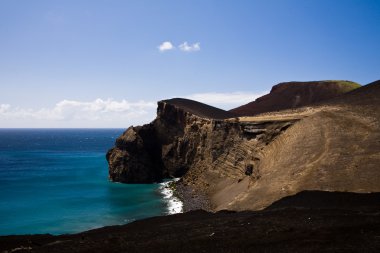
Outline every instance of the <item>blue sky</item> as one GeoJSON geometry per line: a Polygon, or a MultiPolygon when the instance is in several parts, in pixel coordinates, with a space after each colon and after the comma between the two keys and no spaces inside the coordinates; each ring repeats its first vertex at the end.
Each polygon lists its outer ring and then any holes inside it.
{"type": "Polygon", "coordinates": [[[178,1],[142,0],[130,1],[102,0],[80,1],[0,0],[0,127],[126,127],[151,121],[154,117],[156,100],[179,96],[193,98],[227,109],[243,104],[269,91],[274,84],[285,81],[344,79],[366,84],[380,78],[380,1],[371,0],[323,0],[201,1],[178,1]],[[160,51],[159,46],[170,41],[171,50],[160,51]]]}

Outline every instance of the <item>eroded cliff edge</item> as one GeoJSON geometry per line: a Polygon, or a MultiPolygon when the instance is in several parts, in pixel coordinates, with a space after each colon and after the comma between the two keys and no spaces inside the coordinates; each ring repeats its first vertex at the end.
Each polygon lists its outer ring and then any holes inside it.
{"type": "Polygon", "coordinates": [[[378,167],[380,163],[379,101],[380,93],[380,82],[376,82],[323,104],[251,117],[236,117],[231,113],[196,102],[183,99],[164,100],[158,103],[157,117],[152,123],[139,127],[129,127],[122,136],[117,139],[115,147],[109,151],[107,155],[111,180],[129,183],[149,183],[172,177],[182,177],[178,184],[203,193],[210,199],[212,210],[230,209],[235,210],[255,210],[264,208],[280,198],[305,190],[346,191],[357,192],[380,192],[380,171],[378,167]]]}
{"type": "MultiPolygon", "coordinates": [[[[160,181],[165,178],[186,176],[183,181],[195,180],[195,176],[191,171],[212,166],[222,173],[224,169],[233,168],[231,172],[238,180],[255,173],[257,164],[260,158],[254,155],[284,130],[297,120],[266,121],[258,122],[241,122],[232,114],[222,110],[193,101],[185,99],[172,99],[158,102],[157,116],[154,121],[143,126],[130,127],[116,140],[115,147],[108,152],[107,157],[109,164],[110,180],[127,183],[148,183],[160,181]],[[191,109],[186,108],[190,103],[191,109]]],[[[210,183],[204,182],[205,186],[210,183]]]]}

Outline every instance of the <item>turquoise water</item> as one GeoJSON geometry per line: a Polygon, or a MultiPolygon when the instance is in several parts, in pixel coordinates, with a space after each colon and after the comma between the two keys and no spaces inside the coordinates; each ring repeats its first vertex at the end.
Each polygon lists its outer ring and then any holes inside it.
{"type": "Polygon", "coordinates": [[[107,163],[105,159],[106,151],[113,146],[115,140],[124,129],[0,129],[0,235],[21,234],[49,233],[54,234],[73,233],[108,225],[123,224],[134,220],[168,213],[168,201],[161,192],[159,184],[141,185],[129,185],[109,182],[107,163]]]}

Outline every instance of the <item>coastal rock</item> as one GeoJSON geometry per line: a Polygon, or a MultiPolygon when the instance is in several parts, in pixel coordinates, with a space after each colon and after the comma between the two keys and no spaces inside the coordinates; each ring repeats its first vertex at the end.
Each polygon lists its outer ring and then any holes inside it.
{"type": "Polygon", "coordinates": [[[109,150],[106,157],[109,164],[109,176],[112,181],[127,183],[148,183],[161,181],[164,178],[180,177],[185,174],[190,167],[196,153],[196,148],[201,142],[203,137],[198,134],[199,130],[205,125],[212,123],[208,117],[228,118],[233,116],[233,114],[220,109],[197,102],[185,99],[172,99],[158,102],[157,117],[152,123],[142,126],[129,128],[116,140],[115,147],[109,150]],[[192,113],[195,113],[204,117],[196,116],[192,113]]]}
{"type": "Polygon", "coordinates": [[[116,140],[115,147],[108,151],[106,158],[109,163],[109,176],[113,181],[127,183],[150,183],[158,181],[162,179],[160,158],[158,152],[158,145],[155,137],[156,135],[154,125],[148,124],[141,127],[130,127],[116,140]]]}
{"type": "MultiPolygon", "coordinates": [[[[375,82],[330,100],[313,106],[263,114],[252,117],[238,117],[234,114],[200,103],[185,99],[172,99],[158,102],[157,118],[151,123],[140,127],[129,128],[116,142],[116,146],[107,153],[110,179],[114,181],[132,183],[147,183],[173,177],[182,177],[177,183],[179,189],[190,188],[209,198],[209,206],[211,210],[256,210],[265,208],[277,200],[304,190],[364,192],[380,192],[380,171],[377,169],[380,163],[380,110],[380,82],[375,82]]],[[[273,90],[283,89],[281,85],[273,90]]]]}
{"type": "MultiPolygon", "coordinates": [[[[182,177],[191,169],[188,175],[182,178],[184,182],[189,182],[195,179],[194,170],[198,173],[211,165],[215,168],[219,167],[219,173],[233,175],[237,180],[245,175],[245,164],[255,164],[260,160],[254,156],[254,150],[258,150],[272,140],[288,126],[296,121],[294,120],[273,122],[236,122],[234,118],[230,120],[225,118],[233,116],[228,112],[193,101],[182,99],[172,99],[158,102],[157,117],[152,123],[139,127],[130,127],[116,141],[115,147],[108,151],[107,158],[109,165],[109,176],[112,181],[128,183],[150,183],[156,181],[160,181],[164,178],[182,177]],[[218,117],[222,119],[215,119],[209,117],[218,117]]],[[[203,184],[208,185],[208,181],[203,184]]]]}

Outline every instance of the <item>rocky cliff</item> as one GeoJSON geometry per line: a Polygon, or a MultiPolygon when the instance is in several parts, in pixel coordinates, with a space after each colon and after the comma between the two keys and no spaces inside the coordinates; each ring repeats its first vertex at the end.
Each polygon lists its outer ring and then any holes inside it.
{"type": "Polygon", "coordinates": [[[210,200],[212,210],[230,209],[235,210],[253,210],[262,209],[281,198],[305,190],[343,191],[358,192],[380,192],[380,140],[380,115],[378,109],[380,105],[380,82],[375,82],[328,102],[316,106],[284,111],[251,117],[235,117],[231,113],[196,102],[182,99],[165,100],[158,103],[157,117],[152,123],[139,127],[130,127],[122,136],[117,139],[115,147],[108,152],[107,156],[111,180],[130,183],[144,183],[158,181],[168,177],[182,177],[177,185],[205,194],[210,200]]]}
{"type": "MultiPolygon", "coordinates": [[[[236,118],[228,118],[234,115],[210,106],[200,108],[202,104],[194,101],[181,99],[158,101],[157,117],[152,123],[142,126],[130,127],[116,140],[115,147],[107,153],[107,159],[109,163],[109,175],[111,180],[126,183],[148,183],[160,181],[165,178],[186,176],[184,182],[195,180],[198,173],[212,166],[219,174],[226,174],[240,180],[253,174],[259,176],[256,165],[260,159],[258,154],[261,149],[287,128],[294,123],[297,119],[274,121],[241,122],[236,118]]],[[[205,180],[204,185],[210,185],[205,180]]]]}
{"type": "Polygon", "coordinates": [[[161,181],[164,178],[179,177],[184,175],[196,160],[202,158],[200,152],[204,153],[206,141],[211,141],[205,135],[212,127],[214,120],[222,122],[223,120],[234,116],[232,113],[191,100],[177,98],[158,102],[157,115],[156,119],[149,124],[142,126],[135,127],[131,126],[116,140],[115,147],[108,151],[107,155],[107,159],[109,163],[109,175],[110,179],[117,182],[130,183],[148,183],[161,181]],[[197,149],[203,147],[202,150],[197,149]]]}

